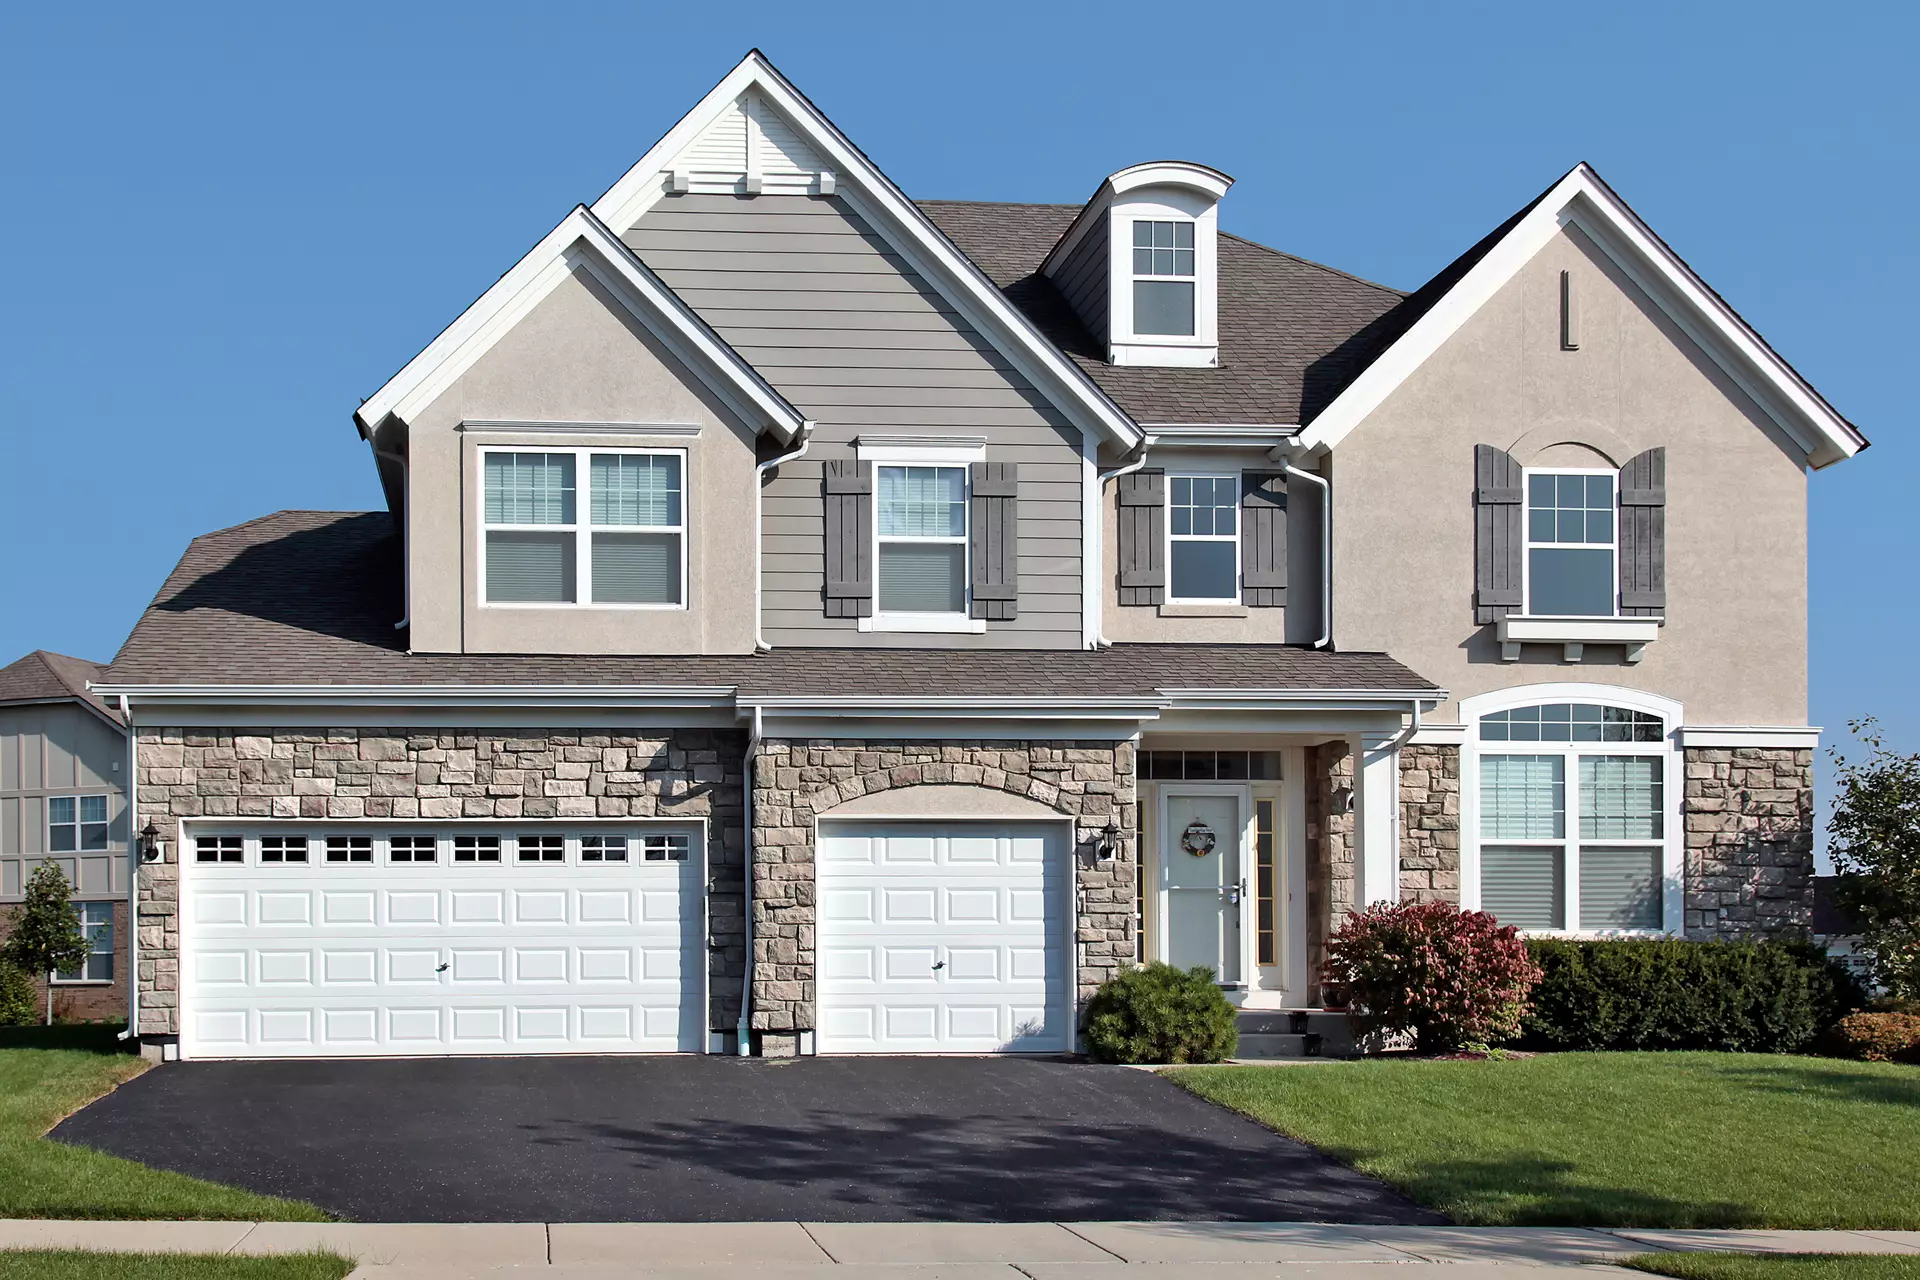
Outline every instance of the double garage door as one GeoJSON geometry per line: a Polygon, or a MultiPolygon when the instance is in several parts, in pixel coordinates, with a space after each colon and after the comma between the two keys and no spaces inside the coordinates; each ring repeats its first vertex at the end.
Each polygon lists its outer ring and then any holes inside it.
{"type": "Polygon", "coordinates": [[[182,853],[182,1055],[203,1058],[700,1051],[705,1037],[704,851],[698,826],[537,824],[488,828],[283,823],[254,829],[197,827],[189,831],[182,853]]]}
{"type": "Polygon", "coordinates": [[[1072,1048],[1071,861],[1066,823],[976,821],[826,822],[820,824],[816,853],[818,1049],[821,1053],[1060,1052],[1072,1048]]]}

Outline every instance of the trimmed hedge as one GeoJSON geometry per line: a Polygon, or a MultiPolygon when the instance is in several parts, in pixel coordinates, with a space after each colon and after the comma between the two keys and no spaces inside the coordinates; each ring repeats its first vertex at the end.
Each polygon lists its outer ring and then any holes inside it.
{"type": "Polygon", "coordinates": [[[1530,939],[1529,950],[1544,975],[1531,994],[1532,1010],[1523,1022],[1521,1045],[1543,1050],[1710,1050],[1736,1052],[1799,1052],[1807,1050],[1844,1015],[1860,1006],[1864,995],[1852,977],[1814,945],[1798,942],[1702,942],[1671,940],[1597,940],[1530,939]]]}
{"type": "Polygon", "coordinates": [[[1236,1012],[1219,988],[1214,971],[1203,966],[1185,970],[1157,962],[1123,972],[1104,983],[1088,1004],[1085,1037],[1088,1054],[1097,1061],[1113,1063],[1215,1063],[1234,1056],[1238,1040],[1236,1012]]]}

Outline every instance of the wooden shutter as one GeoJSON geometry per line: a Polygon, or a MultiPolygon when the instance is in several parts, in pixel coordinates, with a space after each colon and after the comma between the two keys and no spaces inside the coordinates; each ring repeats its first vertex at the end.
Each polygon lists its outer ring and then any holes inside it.
{"type": "Polygon", "coordinates": [[[971,571],[971,617],[993,621],[1012,621],[1017,615],[1018,574],[1017,565],[1017,466],[1010,463],[979,462],[970,464],[969,531],[971,571]]]}
{"type": "Polygon", "coordinates": [[[1622,616],[1662,616],[1667,608],[1664,584],[1665,502],[1665,448],[1653,448],[1632,458],[1619,472],[1618,581],[1622,616]]]}
{"type": "Polygon", "coordinates": [[[1475,622],[1487,623],[1523,608],[1522,590],[1523,526],[1523,475],[1521,465],[1506,452],[1489,445],[1475,445],[1475,622]]]}
{"type": "Polygon", "coordinates": [[[873,464],[849,459],[827,461],[824,465],[825,536],[825,612],[828,617],[848,618],[871,617],[874,611],[873,520],[873,464]]]}
{"type": "Polygon", "coordinates": [[[1242,603],[1250,607],[1285,607],[1288,578],[1287,503],[1286,475],[1282,472],[1242,472],[1240,543],[1242,603]]]}
{"type": "Polygon", "coordinates": [[[1144,469],[1117,478],[1118,602],[1122,607],[1164,604],[1166,592],[1165,539],[1165,473],[1163,469],[1144,469]]]}

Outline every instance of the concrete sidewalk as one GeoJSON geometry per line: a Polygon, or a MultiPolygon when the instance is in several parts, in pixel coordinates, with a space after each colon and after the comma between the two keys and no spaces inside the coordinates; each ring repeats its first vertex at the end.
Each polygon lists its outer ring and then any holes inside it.
{"type": "Polygon", "coordinates": [[[1525,1280],[1546,1270],[1579,1268],[1585,1277],[1634,1274],[1604,1264],[1625,1255],[1665,1250],[1920,1254],[1920,1231],[1705,1231],[1367,1226],[1296,1223],[1111,1222],[1107,1223],[875,1223],[351,1224],[0,1220],[0,1249],[67,1248],[108,1251],[268,1254],[324,1250],[354,1258],[359,1280],[501,1280],[530,1275],[558,1280],[643,1276],[728,1280],[736,1276],[802,1277],[806,1280],[1019,1280],[1113,1280],[1150,1270],[1156,1280],[1241,1280],[1278,1275],[1288,1280],[1439,1280],[1525,1280]]]}

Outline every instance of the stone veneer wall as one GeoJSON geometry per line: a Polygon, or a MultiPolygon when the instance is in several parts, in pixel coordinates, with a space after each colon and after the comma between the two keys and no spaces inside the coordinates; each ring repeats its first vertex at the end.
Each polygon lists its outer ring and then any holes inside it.
{"type": "Polygon", "coordinates": [[[1034,799],[1074,819],[1078,889],[1078,997],[1082,1004],[1109,975],[1133,963],[1137,816],[1134,747],[1129,743],[1009,741],[927,742],[836,740],[764,741],[759,748],[753,779],[754,869],[754,1029],[761,1032],[764,1053],[794,1053],[799,1032],[816,1026],[814,818],[861,795],[925,784],[978,786],[1034,799]],[[1111,819],[1125,832],[1120,858],[1096,864],[1091,844],[1111,819]]]}
{"type": "Polygon", "coordinates": [[[138,730],[139,807],[132,830],[151,820],[165,834],[165,860],[142,867],[139,874],[141,1034],[178,1034],[178,850],[173,839],[174,819],[200,817],[283,819],[669,817],[709,820],[709,867],[718,889],[708,899],[713,1027],[733,1026],[745,957],[741,892],[744,734],[695,728],[622,734],[597,731],[413,731],[397,728],[201,731],[162,728],[138,730]]]}
{"type": "Polygon", "coordinates": [[[1684,924],[1688,938],[1755,938],[1804,932],[1810,927],[1813,901],[1813,752],[1809,748],[1686,748],[1684,816],[1686,866],[1684,924]]]}
{"type": "Polygon", "coordinates": [[[1317,1003],[1324,969],[1326,940],[1353,909],[1356,875],[1356,818],[1350,803],[1336,803],[1339,791],[1351,798],[1354,785],[1354,757],[1348,744],[1340,740],[1305,749],[1307,772],[1305,789],[1308,971],[1307,1000],[1317,1003]]]}
{"type": "Polygon", "coordinates": [[[1402,747],[1399,760],[1400,816],[1399,884],[1402,902],[1444,901],[1458,903],[1460,896],[1460,747],[1424,744],[1402,747]]]}

